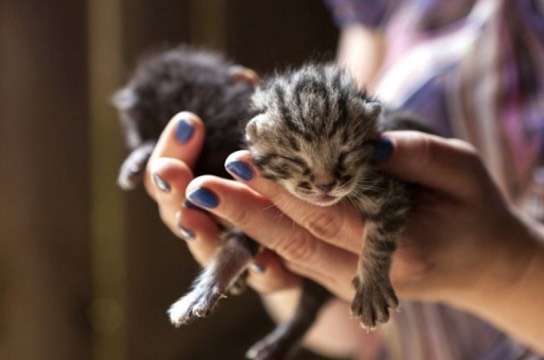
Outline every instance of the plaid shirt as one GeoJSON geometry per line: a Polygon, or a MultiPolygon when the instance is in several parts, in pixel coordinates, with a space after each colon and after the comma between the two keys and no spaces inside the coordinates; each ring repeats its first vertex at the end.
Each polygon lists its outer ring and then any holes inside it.
{"type": "MultiPolygon", "coordinates": [[[[383,31],[388,40],[388,51],[379,78],[377,96],[395,106],[402,106],[422,116],[444,135],[466,139],[478,148],[489,170],[507,197],[526,213],[540,221],[544,220],[544,0],[325,0],[340,27],[360,24],[383,31]]],[[[389,347],[389,356],[404,359],[480,359],[491,360],[539,358],[524,347],[482,321],[442,305],[410,303],[404,304],[395,329],[402,339],[400,347],[389,347]]]]}

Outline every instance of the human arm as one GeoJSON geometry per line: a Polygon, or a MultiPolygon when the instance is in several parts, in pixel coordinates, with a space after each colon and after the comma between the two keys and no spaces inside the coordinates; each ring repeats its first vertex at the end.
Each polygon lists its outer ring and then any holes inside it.
{"type": "MultiPolygon", "coordinates": [[[[544,351],[541,344],[543,324],[540,316],[535,316],[544,302],[542,290],[538,285],[544,271],[542,263],[543,245],[537,227],[525,222],[503,200],[474,151],[464,143],[411,133],[389,133],[395,149],[390,159],[384,163],[384,169],[403,179],[420,183],[421,189],[417,195],[417,205],[410,215],[410,225],[407,229],[405,242],[395,255],[391,274],[393,283],[401,298],[439,301],[463,308],[485,318],[540,351],[544,351]],[[488,294],[496,294],[490,299],[484,298],[488,294]],[[518,302],[524,306],[511,306],[518,302]]],[[[353,293],[350,284],[354,271],[364,229],[356,214],[343,207],[332,209],[317,208],[298,202],[273,183],[259,177],[254,168],[252,180],[238,182],[206,176],[189,183],[191,176],[185,167],[172,158],[163,158],[164,146],[173,140],[174,125],[169,125],[163,134],[166,141],[160,140],[149,168],[171,184],[170,193],[159,191],[148,181],[148,189],[154,193],[164,222],[177,234],[178,223],[195,234],[195,240],[188,241],[189,247],[199,262],[205,263],[215,248],[217,231],[213,221],[203,212],[181,206],[187,185],[187,195],[202,187],[211,189],[220,202],[209,211],[234,223],[279,255],[282,261],[272,252],[265,252],[256,262],[267,269],[264,273],[252,272],[248,280],[258,291],[271,292],[296,286],[298,280],[285,268],[323,283],[341,299],[349,301],[353,293]]],[[[236,153],[234,157],[250,165],[248,153],[236,153]]],[[[347,315],[344,330],[349,331],[350,327],[347,315]]],[[[357,345],[356,341],[350,341],[353,351],[357,345]]]]}
{"type": "Polygon", "coordinates": [[[337,62],[340,66],[345,68],[351,73],[358,84],[365,87],[370,90],[374,89],[376,78],[384,61],[386,48],[385,43],[385,37],[383,31],[377,29],[373,29],[360,24],[352,24],[342,28],[339,39],[337,55],[337,62]]]}
{"type": "MultiPolygon", "coordinates": [[[[407,132],[387,134],[393,141],[395,150],[384,168],[396,176],[421,185],[414,198],[414,207],[410,213],[403,243],[395,255],[391,275],[393,284],[401,298],[436,301],[467,310],[487,320],[519,340],[542,352],[544,321],[540,314],[544,305],[544,291],[541,286],[544,271],[542,234],[537,226],[523,219],[503,198],[492,181],[474,149],[464,142],[407,132]]],[[[220,197],[225,196],[225,208],[211,211],[238,221],[243,228],[285,259],[286,266],[293,271],[323,283],[338,296],[346,300],[351,300],[350,272],[360,247],[362,225],[341,207],[334,210],[317,208],[298,202],[272,183],[257,176],[247,184],[270,200],[303,229],[308,229],[311,235],[294,226],[285,230],[285,235],[270,236],[262,230],[275,225],[256,224],[252,234],[249,224],[259,219],[239,214],[245,207],[252,215],[256,210],[243,205],[234,206],[220,183],[210,178],[192,185],[212,188],[220,197]]],[[[190,185],[188,191],[195,189],[190,185]]]]}

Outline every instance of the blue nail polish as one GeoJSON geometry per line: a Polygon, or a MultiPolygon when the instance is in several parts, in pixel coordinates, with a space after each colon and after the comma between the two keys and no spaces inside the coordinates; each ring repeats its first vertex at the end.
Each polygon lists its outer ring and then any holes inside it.
{"type": "Polygon", "coordinates": [[[255,272],[260,274],[264,273],[266,269],[264,265],[261,265],[254,263],[251,265],[251,269],[255,272]]]}
{"type": "Polygon", "coordinates": [[[189,141],[189,140],[193,134],[194,130],[193,126],[189,120],[184,118],[181,118],[178,123],[176,129],[175,134],[177,139],[182,143],[189,141]]]}
{"type": "Polygon", "coordinates": [[[190,231],[179,225],[178,226],[178,230],[183,239],[190,241],[195,239],[195,237],[194,233],[190,231]]]}
{"type": "Polygon", "coordinates": [[[219,200],[215,194],[209,190],[205,188],[198,188],[192,192],[188,196],[188,198],[197,205],[207,208],[214,208],[219,205],[219,200]]]}
{"type": "Polygon", "coordinates": [[[253,174],[252,170],[245,162],[239,161],[232,161],[225,164],[225,168],[234,175],[246,181],[248,181],[252,179],[253,178],[253,174]]]}
{"type": "Polygon", "coordinates": [[[170,192],[171,188],[169,184],[157,174],[153,172],[152,177],[153,181],[156,187],[162,191],[167,193],[170,192]]]}
{"type": "Polygon", "coordinates": [[[385,160],[389,158],[392,154],[393,152],[393,144],[391,140],[387,138],[383,137],[379,139],[379,141],[374,153],[372,157],[373,160],[378,161],[385,160]]]}
{"type": "Polygon", "coordinates": [[[200,211],[201,212],[209,214],[209,212],[202,208],[196,205],[189,201],[190,200],[185,199],[183,203],[182,204],[183,207],[186,208],[200,211]]]}

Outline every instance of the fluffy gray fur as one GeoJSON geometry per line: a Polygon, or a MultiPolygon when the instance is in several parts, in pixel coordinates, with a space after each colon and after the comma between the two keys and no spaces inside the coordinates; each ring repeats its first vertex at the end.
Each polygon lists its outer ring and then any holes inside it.
{"type": "MultiPolygon", "coordinates": [[[[141,180],[145,165],[163,128],[175,113],[185,110],[199,114],[205,123],[207,134],[203,150],[198,161],[195,173],[227,176],[222,164],[228,155],[242,146],[245,138],[254,160],[264,176],[277,182],[300,199],[321,206],[330,206],[340,201],[352,202],[365,219],[367,233],[361,253],[358,271],[353,282],[356,292],[352,307],[353,314],[360,319],[364,327],[371,328],[388,320],[390,308],[397,308],[398,302],[389,279],[391,256],[396,247],[405,222],[405,213],[410,204],[407,186],[387,176],[375,168],[372,159],[382,130],[390,128],[421,128],[411,117],[395,111],[383,112],[380,103],[358,88],[352,78],[338,67],[328,64],[312,64],[268,78],[259,88],[232,75],[232,64],[217,54],[180,46],[145,59],[125,87],[116,94],[114,101],[119,113],[127,144],[131,152],[120,169],[119,184],[125,189],[134,188],[141,180]]],[[[171,306],[169,313],[174,325],[186,324],[213,311],[219,301],[230,291],[239,289],[243,283],[247,269],[258,250],[258,245],[240,230],[227,225],[222,236],[222,245],[209,264],[194,282],[191,291],[171,306]]],[[[319,308],[331,295],[319,285],[305,280],[302,295],[293,317],[251,348],[246,355],[250,360],[285,359],[296,346],[317,315],[319,308]]]]}
{"type": "MultiPolygon", "coordinates": [[[[133,189],[141,182],[146,164],[164,127],[178,111],[190,111],[199,115],[205,123],[206,131],[205,142],[194,171],[195,175],[210,174],[227,177],[223,164],[228,155],[244,146],[244,127],[254,114],[250,104],[255,85],[236,74],[236,67],[221,55],[213,52],[182,46],[143,58],[128,83],[114,95],[114,104],[118,110],[123,132],[130,153],[120,168],[118,182],[124,190],[133,189]]],[[[208,316],[228,293],[239,293],[244,287],[247,269],[259,249],[258,244],[236,228],[226,225],[221,236],[221,245],[208,265],[194,281],[189,292],[173,304],[168,311],[172,323],[177,326],[189,323],[199,318],[208,316]]],[[[331,294],[313,282],[304,281],[302,295],[296,310],[292,317],[251,348],[245,356],[251,360],[286,359],[294,350],[314,320],[320,307],[331,294]]]]}

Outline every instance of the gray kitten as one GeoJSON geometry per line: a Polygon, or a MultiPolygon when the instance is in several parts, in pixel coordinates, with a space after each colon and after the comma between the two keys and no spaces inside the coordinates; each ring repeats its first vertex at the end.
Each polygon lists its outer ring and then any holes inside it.
{"type": "MultiPolygon", "coordinates": [[[[239,76],[232,64],[218,54],[180,47],[154,55],[142,62],[129,82],[115,97],[128,146],[132,152],[121,166],[118,183],[125,189],[134,188],[141,179],[145,165],[163,128],[174,114],[182,110],[191,111],[201,116],[206,126],[206,140],[194,174],[213,174],[226,177],[223,163],[227,156],[247,144],[256,164],[264,176],[277,182],[302,200],[321,206],[329,206],[341,201],[350,201],[359,209],[366,222],[367,234],[361,254],[358,272],[353,283],[356,290],[351,312],[369,329],[389,319],[389,308],[397,308],[398,302],[389,280],[391,258],[404,224],[404,215],[409,206],[407,186],[376,170],[371,159],[379,139],[379,130],[409,127],[423,129],[410,117],[398,112],[383,112],[380,103],[358,88],[351,77],[334,65],[320,64],[307,65],[299,69],[270,77],[258,87],[239,76]]],[[[240,230],[226,224],[222,236],[222,245],[209,264],[194,282],[190,292],[172,305],[169,311],[171,321],[176,325],[186,324],[198,318],[207,316],[228,292],[240,292],[248,268],[260,247],[240,230]]],[[[251,359],[282,359],[290,354],[313,322],[321,306],[331,295],[316,283],[305,280],[297,309],[290,320],[278,326],[272,333],[252,347],[245,356],[251,359]]]]}
{"type": "MultiPolygon", "coordinates": [[[[190,111],[199,115],[204,121],[206,128],[205,142],[194,171],[194,175],[209,174],[230,177],[224,168],[224,162],[228,155],[244,146],[244,128],[255,113],[251,106],[251,97],[255,90],[255,84],[245,78],[236,66],[218,53],[181,46],[144,58],[125,86],[116,93],[113,101],[118,111],[125,140],[130,153],[119,169],[118,183],[124,190],[134,189],[142,180],[146,164],[162,131],[173,115],[181,111],[190,111]]],[[[210,262],[193,283],[190,292],[170,307],[169,313],[172,323],[177,326],[187,324],[212,312],[220,300],[229,293],[238,294],[244,287],[244,280],[248,268],[260,246],[241,231],[225,223],[221,245],[210,262]]],[[[318,284],[304,280],[301,298],[293,316],[248,351],[245,357],[256,360],[283,359],[293,353],[301,339],[313,322],[321,306],[331,295],[318,284]]]]}

